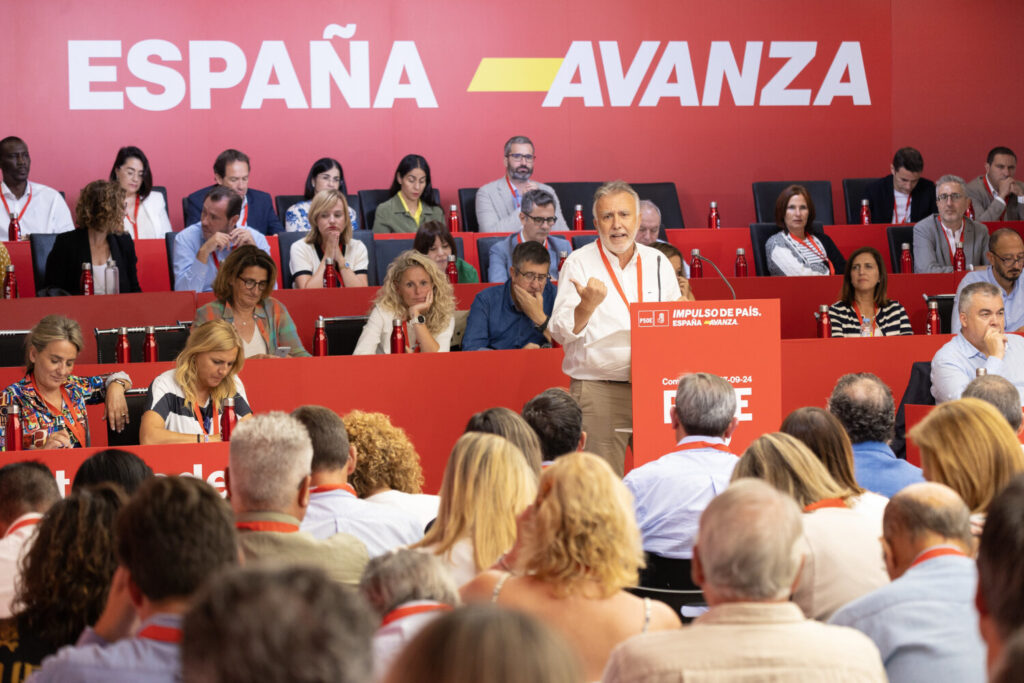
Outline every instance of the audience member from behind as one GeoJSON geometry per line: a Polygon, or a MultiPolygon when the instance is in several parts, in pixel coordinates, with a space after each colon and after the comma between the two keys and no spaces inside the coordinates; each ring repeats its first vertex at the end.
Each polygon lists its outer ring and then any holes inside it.
{"type": "Polygon", "coordinates": [[[393,426],[388,415],[355,410],[344,416],[344,422],[350,445],[356,449],[358,455],[355,469],[348,479],[360,497],[375,503],[393,506],[414,513],[423,529],[437,517],[440,500],[439,496],[422,493],[424,478],[419,455],[403,428],[393,426]]]}
{"type": "Polygon", "coordinates": [[[458,256],[457,244],[454,238],[443,223],[439,221],[428,221],[419,227],[413,240],[413,249],[429,258],[438,268],[442,274],[447,274],[448,257],[452,255],[456,256],[457,283],[462,284],[479,282],[479,275],[474,267],[458,256]]]}
{"type": "Polygon", "coordinates": [[[371,680],[373,622],[365,601],[358,595],[335,584],[320,569],[301,567],[249,567],[224,573],[212,580],[186,614],[181,648],[183,680],[187,683],[342,683],[366,683],[371,680]]]}
{"type": "Polygon", "coordinates": [[[115,448],[108,448],[95,453],[84,461],[77,470],[72,485],[72,492],[103,483],[113,483],[121,487],[127,495],[132,496],[143,482],[155,475],[148,464],[132,452],[115,448]]]}
{"type": "Polygon", "coordinates": [[[684,260],[683,256],[679,249],[668,243],[659,241],[651,245],[652,247],[660,252],[667,258],[675,273],[681,295],[680,300],[694,301],[695,298],[690,287],[688,279],[689,275],[689,267],[684,260]]]}
{"type": "Polygon", "coordinates": [[[694,580],[701,587],[710,609],[687,628],[635,637],[616,648],[602,679],[607,683],[665,683],[695,676],[709,680],[866,681],[887,681],[878,651],[867,637],[852,629],[825,625],[806,619],[788,598],[797,583],[804,557],[800,546],[801,516],[793,500],[760,481],[741,480],[710,502],[703,513],[693,559],[694,580]]]}
{"type": "Polygon", "coordinates": [[[418,683],[428,680],[432,683],[477,683],[486,681],[506,683],[582,683],[586,680],[579,662],[561,635],[532,616],[518,611],[500,609],[489,605],[470,605],[441,616],[425,627],[401,653],[383,683],[418,683]]]}
{"type": "Polygon", "coordinates": [[[81,190],[76,208],[79,229],[58,234],[47,257],[44,287],[72,294],[84,294],[81,282],[82,264],[90,263],[93,275],[93,293],[97,295],[140,292],[137,270],[137,259],[134,241],[130,234],[123,232],[124,192],[116,182],[98,180],[89,183],[81,190]]]}
{"type": "Polygon", "coordinates": [[[153,177],[147,157],[140,148],[133,146],[120,147],[108,177],[108,181],[116,181],[125,193],[123,209],[123,231],[131,235],[133,239],[160,238],[173,230],[170,223],[164,194],[153,189],[153,177]]]}
{"type": "Polygon", "coordinates": [[[820,408],[804,407],[791,412],[783,421],[779,431],[795,437],[805,444],[824,466],[836,483],[855,493],[856,497],[849,500],[851,509],[863,514],[877,523],[880,533],[885,508],[888,502],[888,498],[860,486],[854,475],[854,457],[850,440],[841,422],[832,414],[820,408]]]}
{"type": "Polygon", "coordinates": [[[42,463],[31,461],[11,463],[0,468],[0,618],[6,618],[12,615],[11,603],[15,593],[16,580],[19,576],[19,562],[32,546],[31,540],[37,524],[50,507],[62,498],[52,472],[42,463]]]}
{"type": "Polygon", "coordinates": [[[985,368],[986,374],[1003,376],[1024,392],[1024,340],[1018,335],[1006,334],[1004,302],[999,287],[986,282],[976,282],[959,291],[958,310],[961,326],[960,332],[936,352],[931,364],[931,392],[938,403],[960,398],[965,387],[976,375],[978,368],[985,368]]]}
{"type": "Polygon", "coordinates": [[[1024,572],[1020,571],[1024,564],[1024,476],[1017,476],[995,497],[990,506],[986,523],[979,542],[977,555],[978,587],[976,599],[981,635],[986,644],[989,670],[1001,655],[1005,644],[1014,632],[1024,628],[1024,572]]]}
{"type": "Polygon", "coordinates": [[[641,244],[654,247],[658,243],[665,243],[660,238],[660,234],[663,228],[662,223],[662,216],[659,208],[653,201],[646,199],[641,199],[640,206],[640,224],[637,232],[636,241],[641,244]]]}
{"type": "MultiPolygon", "coordinates": [[[[961,278],[954,301],[954,310],[959,311],[959,300],[962,292],[968,285],[978,282],[986,282],[999,288],[1004,303],[1004,328],[1015,332],[1024,331],[1024,295],[1017,286],[1024,267],[1024,239],[1012,228],[1001,228],[990,234],[986,258],[992,267],[975,269],[961,278]]],[[[952,315],[951,332],[955,335],[961,331],[962,325],[959,315],[952,315]]]]}
{"type": "Polygon", "coordinates": [[[560,217],[556,215],[556,201],[553,195],[539,189],[528,191],[523,195],[518,215],[521,226],[510,235],[495,242],[490,248],[487,281],[495,283],[504,283],[510,278],[510,269],[515,266],[514,251],[517,246],[526,242],[534,242],[541,245],[548,255],[547,263],[550,279],[558,280],[559,266],[562,254],[567,255],[572,249],[570,242],[564,238],[549,234],[560,217]]]}
{"type": "Polygon", "coordinates": [[[390,198],[376,207],[372,228],[375,233],[414,233],[427,221],[444,221],[444,215],[441,207],[436,204],[434,197],[429,164],[425,158],[416,154],[409,154],[402,158],[396,170],[389,192],[390,198]]]}
{"type": "Polygon", "coordinates": [[[99,682],[180,681],[181,620],[194,594],[215,572],[238,563],[236,539],[230,507],[210,484],[193,477],[154,477],[143,484],[118,515],[116,526],[118,564],[104,611],[94,626],[85,630],[75,646],[61,649],[55,656],[46,659],[33,681],[93,681],[99,682]]]}
{"type": "Polygon", "coordinates": [[[904,147],[895,152],[890,169],[890,175],[873,182],[865,188],[865,196],[869,201],[872,223],[890,224],[915,223],[937,212],[935,185],[932,181],[921,177],[924,169],[923,157],[919,151],[911,147],[904,147]]]}
{"type": "Polygon", "coordinates": [[[305,564],[321,568],[334,580],[344,584],[357,584],[368,559],[366,547],[355,536],[339,532],[322,540],[299,528],[310,502],[310,488],[313,448],[309,433],[298,419],[282,412],[269,412],[239,424],[231,437],[228,467],[225,472],[225,479],[239,534],[239,545],[247,562],[268,561],[291,564],[305,564]]]}
{"type": "Polygon", "coordinates": [[[140,444],[195,443],[221,440],[219,417],[225,399],[233,398],[235,412],[240,422],[249,418],[252,412],[241,380],[238,376],[245,362],[243,342],[233,326],[225,320],[214,320],[193,327],[184,348],[176,359],[176,367],[157,376],[150,385],[146,403],[147,409],[142,415],[140,429],[140,444]]]}
{"type": "Polygon", "coordinates": [[[861,247],[851,254],[844,273],[840,299],[828,308],[832,337],[871,337],[905,335],[913,334],[909,319],[903,306],[898,301],[887,298],[887,276],[881,254],[872,247],[861,247]]]}
{"type": "Polygon", "coordinates": [[[124,493],[108,483],[89,490],[75,492],[53,504],[36,526],[35,539],[22,560],[12,618],[0,620],[0,668],[4,673],[4,680],[18,683],[39,667],[42,660],[64,646],[73,644],[87,625],[95,623],[102,613],[117,565],[114,532],[115,517],[125,501],[124,493]]]}
{"type": "Polygon", "coordinates": [[[519,517],[517,546],[498,563],[504,571],[486,571],[461,589],[466,601],[488,601],[528,612],[562,633],[583,662],[587,680],[598,680],[615,645],[646,631],[680,628],[680,619],[666,604],[631,595],[623,589],[638,584],[638,568],[643,565],[643,551],[628,492],[608,464],[596,455],[583,452],[562,456],[542,474],[536,501],[519,517]]]}
{"type": "Polygon", "coordinates": [[[277,266],[272,257],[252,245],[245,245],[232,251],[219,269],[212,288],[217,299],[198,307],[192,326],[196,328],[208,321],[222,319],[233,325],[243,344],[245,358],[275,358],[280,354],[295,357],[307,357],[311,354],[306,351],[287,308],[278,300],[270,296],[277,279],[277,266]]]}
{"type": "Polygon", "coordinates": [[[422,550],[399,549],[371,559],[360,582],[360,590],[375,612],[380,625],[373,638],[375,680],[381,680],[388,671],[392,662],[416,634],[437,617],[461,604],[458,591],[446,566],[437,556],[422,550]]]}
{"type": "Polygon", "coordinates": [[[310,229],[303,240],[294,242],[290,249],[290,265],[294,287],[298,289],[323,288],[327,259],[331,258],[341,287],[366,287],[369,261],[366,245],[360,240],[353,238],[353,227],[348,213],[349,207],[344,194],[337,190],[324,190],[314,197],[309,209],[310,229]]]}
{"type": "Polygon", "coordinates": [[[964,180],[958,176],[947,174],[936,180],[937,212],[916,223],[913,229],[913,260],[915,273],[953,272],[953,259],[957,243],[962,243],[966,268],[985,266],[985,254],[989,248],[989,235],[987,227],[965,215],[970,203],[964,180]]]}
{"type": "Polygon", "coordinates": [[[679,378],[671,421],[677,443],[677,450],[634,469],[625,476],[624,483],[633,496],[637,522],[643,537],[643,549],[651,556],[644,574],[644,585],[670,586],[692,588],[685,573],[691,558],[701,513],[712,499],[727,488],[738,458],[729,449],[728,443],[738,424],[735,389],[726,380],[709,373],[690,373],[679,378]]]}
{"type": "Polygon", "coordinates": [[[920,422],[911,429],[908,436],[920,449],[923,469],[926,479],[947,485],[959,494],[972,512],[972,524],[976,535],[980,535],[989,505],[998,493],[1011,479],[1024,470],[1024,454],[1014,432],[1006,421],[992,405],[979,399],[967,398],[942,404],[934,409],[920,422]]]}
{"type": "Polygon", "coordinates": [[[187,198],[185,217],[186,224],[190,225],[199,221],[201,212],[206,209],[205,201],[214,189],[221,187],[234,193],[240,200],[240,214],[229,214],[229,216],[242,215],[237,224],[241,227],[247,227],[263,235],[268,236],[282,232],[283,228],[268,193],[249,188],[250,160],[246,154],[234,149],[227,149],[218,155],[213,165],[215,184],[193,192],[187,198]]]}
{"type": "Polygon", "coordinates": [[[506,439],[492,434],[468,432],[458,439],[447,462],[440,494],[441,502],[436,521],[422,540],[413,547],[422,547],[441,557],[449,568],[457,585],[464,585],[479,573],[495,564],[503,554],[511,549],[516,539],[516,518],[530,503],[536,493],[537,481],[521,450],[506,439]]]}
{"type": "Polygon", "coordinates": [[[872,373],[849,373],[839,378],[828,400],[828,409],[839,421],[845,429],[852,444],[855,481],[862,487],[887,497],[891,497],[905,486],[923,481],[921,470],[909,463],[896,457],[890,446],[894,434],[895,416],[895,406],[891,390],[882,380],[872,373]]]}
{"type": "Polygon", "coordinates": [[[847,263],[832,240],[814,226],[815,211],[813,202],[807,189],[799,185],[790,185],[780,193],[775,206],[775,221],[780,230],[769,237],[765,245],[768,274],[774,276],[806,276],[842,274],[847,263]]]}
{"type": "Polygon", "coordinates": [[[479,188],[476,195],[475,206],[480,232],[516,232],[522,228],[519,218],[525,193],[535,190],[541,190],[554,198],[556,219],[554,230],[568,231],[556,193],[551,187],[531,179],[536,158],[533,142],[527,136],[517,135],[507,140],[504,146],[503,157],[505,173],[502,177],[479,188]]]}
{"type": "Polygon", "coordinates": [[[391,549],[414,543],[423,537],[423,526],[413,513],[390,506],[377,505],[359,498],[347,480],[355,469],[359,454],[355,447],[349,443],[345,425],[341,418],[331,410],[322,406],[306,405],[295,409],[291,414],[307,429],[313,448],[309,504],[300,528],[323,541],[340,532],[351,534],[364,543],[371,558],[380,555],[391,549]]]}
{"type": "Polygon", "coordinates": [[[526,403],[523,408],[522,417],[533,428],[539,439],[542,455],[542,466],[551,464],[557,457],[573,452],[586,449],[586,434],[582,428],[582,412],[578,404],[566,390],[560,387],[555,387],[542,392],[526,403]]]}
{"type": "Polygon", "coordinates": [[[984,681],[984,645],[978,631],[978,619],[974,604],[977,584],[977,571],[971,556],[974,546],[967,507],[954,491],[940,484],[918,483],[907,487],[893,497],[885,511],[883,541],[886,564],[891,583],[848,604],[835,613],[829,623],[855,628],[870,637],[879,649],[890,681],[894,683],[912,683],[918,681],[984,681]]]}
{"type": "Polygon", "coordinates": [[[488,288],[478,293],[472,302],[462,343],[463,350],[499,349],[533,349],[550,346],[552,338],[547,330],[556,294],[555,288],[549,281],[548,269],[549,255],[542,245],[530,241],[515,246],[508,278],[501,285],[488,288]]]}
{"type": "MultiPolygon", "coordinates": [[[[339,161],[327,157],[316,160],[310,169],[304,187],[304,200],[290,206],[285,212],[285,230],[289,232],[310,230],[311,226],[309,218],[309,213],[311,202],[315,195],[324,190],[332,190],[342,192],[346,192],[343,170],[339,161]]],[[[347,213],[353,230],[359,229],[357,212],[345,203],[348,209],[347,213]]]]}
{"type": "Polygon", "coordinates": [[[1000,658],[995,664],[989,679],[990,683],[1017,683],[1024,679],[1024,629],[1018,629],[1009,639],[1002,651],[1000,658]]]}
{"type": "Polygon", "coordinates": [[[357,355],[390,354],[392,334],[395,328],[393,323],[397,320],[405,338],[406,352],[449,352],[455,325],[455,301],[452,286],[442,272],[437,269],[429,258],[411,249],[400,254],[388,267],[385,279],[374,300],[374,304],[353,353],[357,355]]]}
{"type": "Polygon", "coordinates": [[[542,458],[541,448],[538,436],[530,426],[520,415],[505,407],[496,407],[474,414],[467,423],[465,431],[494,434],[505,438],[522,451],[528,465],[536,477],[540,477],[542,458]]]}
{"type": "Polygon", "coordinates": [[[761,479],[793,498],[802,510],[804,531],[801,543],[804,561],[792,598],[808,618],[825,621],[841,606],[886,584],[889,580],[884,566],[878,532],[878,521],[851,510],[856,494],[835,481],[822,464],[802,442],[788,434],[774,433],[764,435],[752,442],[738,462],[733,474],[733,482],[746,477],[761,479]]]}
{"type": "Polygon", "coordinates": [[[29,235],[35,233],[60,233],[74,229],[71,213],[62,195],[56,189],[28,180],[31,160],[26,143],[18,137],[9,136],[0,140],[0,170],[2,174],[0,193],[4,210],[0,212],[0,235],[5,241],[9,233],[10,219],[12,214],[18,218],[22,239],[27,240],[29,235]]]}
{"type": "Polygon", "coordinates": [[[1021,198],[1024,194],[1024,183],[1014,177],[1017,165],[1016,155],[1009,147],[997,146],[989,151],[985,165],[985,174],[978,176],[966,185],[966,192],[974,208],[976,220],[983,222],[998,221],[1014,221],[1024,219],[1024,210],[1021,203],[1021,198]]]}
{"type": "Polygon", "coordinates": [[[994,406],[1005,419],[1016,434],[1020,435],[1024,420],[1024,413],[1022,413],[1020,393],[1014,385],[1004,378],[997,375],[983,375],[972,380],[964,390],[961,398],[976,398],[987,402],[994,406]]]}

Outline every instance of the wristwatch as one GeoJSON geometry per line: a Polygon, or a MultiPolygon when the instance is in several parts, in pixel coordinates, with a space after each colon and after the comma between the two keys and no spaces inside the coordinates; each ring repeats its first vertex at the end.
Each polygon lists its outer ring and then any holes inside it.
{"type": "Polygon", "coordinates": [[[550,316],[547,317],[542,324],[534,326],[537,331],[541,333],[544,333],[550,321],[550,316]]]}
{"type": "Polygon", "coordinates": [[[425,316],[421,314],[415,317],[410,319],[410,322],[417,324],[425,324],[426,320],[425,316]]]}

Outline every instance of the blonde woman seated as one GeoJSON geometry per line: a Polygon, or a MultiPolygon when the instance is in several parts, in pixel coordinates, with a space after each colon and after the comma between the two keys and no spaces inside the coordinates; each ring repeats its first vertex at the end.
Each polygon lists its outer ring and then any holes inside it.
{"type": "Polygon", "coordinates": [[[802,509],[804,530],[801,546],[804,558],[797,586],[792,599],[809,618],[826,622],[839,607],[888,583],[877,522],[851,509],[856,499],[855,492],[836,482],[813,453],[798,438],[782,433],[764,434],[749,445],[735,467],[731,481],[747,478],[761,479],[793,498],[802,509]]]}
{"type": "Polygon", "coordinates": [[[464,601],[491,601],[530,613],[561,632],[578,653],[584,665],[586,680],[599,680],[613,647],[636,634],[657,630],[680,628],[680,618],[664,603],[634,596],[622,589],[638,584],[638,570],[643,564],[643,552],[629,492],[605,461],[591,453],[577,452],[560,457],[542,474],[536,500],[519,518],[519,535],[515,549],[500,561],[498,566],[516,572],[489,570],[461,588],[464,601]]]}
{"type": "Polygon", "coordinates": [[[394,326],[393,321],[398,320],[405,337],[406,352],[449,352],[455,321],[455,303],[452,286],[429,258],[413,250],[403,252],[389,265],[385,279],[377,294],[374,305],[354,350],[354,355],[387,354],[391,353],[391,339],[394,326]]]}
{"type": "Polygon", "coordinates": [[[441,502],[437,519],[421,541],[411,547],[423,547],[441,557],[447,564],[457,585],[464,585],[479,573],[495,564],[502,555],[511,549],[516,539],[516,518],[529,504],[536,494],[536,480],[521,451],[509,441],[496,435],[472,432],[463,435],[456,443],[447,462],[440,494],[441,502]]]}
{"type": "Polygon", "coordinates": [[[185,347],[176,359],[176,367],[157,376],[150,385],[147,397],[147,409],[142,416],[140,428],[140,444],[194,443],[221,440],[219,420],[224,399],[231,397],[239,420],[248,419],[252,412],[247,400],[244,388],[238,375],[245,361],[242,341],[232,325],[224,320],[214,320],[193,328],[185,347]]]}
{"type": "Polygon", "coordinates": [[[311,201],[308,214],[310,229],[303,240],[293,243],[290,250],[290,265],[294,288],[322,288],[327,258],[331,258],[340,279],[340,284],[345,287],[367,287],[368,253],[366,246],[359,240],[353,239],[353,228],[345,195],[337,190],[321,190],[311,201]]]}
{"type": "Polygon", "coordinates": [[[977,398],[965,398],[940,404],[909,432],[908,437],[920,448],[923,474],[926,480],[945,484],[958,493],[971,510],[972,533],[977,537],[981,535],[987,510],[994,497],[1019,473],[1024,471],[1024,454],[1013,430],[995,407],[977,398]]]}

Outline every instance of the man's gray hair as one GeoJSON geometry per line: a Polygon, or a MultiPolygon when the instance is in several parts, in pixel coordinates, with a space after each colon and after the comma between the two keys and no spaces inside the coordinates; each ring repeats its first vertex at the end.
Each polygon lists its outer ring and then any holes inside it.
{"type": "Polygon", "coordinates": [[[554,197],[549,193],[540,189],[536,189],[524,192],[521,202],[521,212],[526,215],[530,215],[533,211],[535,207],[542,206],[555,205],[554,197]]]}
{"type": "Polygon", "coordinates": [[[936,188],[936,192],[938,195],[938,188],[942,185],[952,183],[959,184],[961,188],[961,193],[966,194],[966,183],[963,178],[952,174],[945,174],[938,179],[935,183],[936,188]]]}
{"type": "Polygon", "coordinates": [[[460,605],[459,591],[450,572],[439,556],[424,550],[402,548],[371,559],[365,568],[360,584],[360,589],[364,596],[381,617],[404,603],[417,600],[430,600],[455,607],[460,605]]]}
{"type": "Polygon", "coordinates": [[[725,380],[711,373],[699,372],[684,375],[680,378],[676,394],[675,407],[676,416],[688,435],[720,437],[724,435],[736,413],[737,403],[734,387],[725,380]]]}
{"type": "Polygon", "coordinates": [[[712,587],[716,593],[728,602],[778,600],[787,598],[797,575],[802,555],[796,543],[803,532],[801,513],[794,500],[761,480],[745,478],[731,484],[728,489],[711,501],[701,516],[697,547],[706,585],[712,587]]]}
{"type": "Polygon", "coordinates": [[[974,546],[970,522],[970,510],[957,493],[943,484],[933,483],[919,483],[903,489],[891,498],[885,509],[883,520],[883,531],[885,539],[890,540],[901,531],[914,540],[930,532],[945,538],[958,540],[969,548],[974,546]]]}
{"type": "Polygon", "coordinates": [[[849,373],[839,378],[828,401],[827,408],[842,424],[853,444],[874,441],[886,443],[890,442],[894,435],[895,413],[894,399],[890,388],[878,377],[872,373],[849,373]]]}
{"type": "Polygon", "coordinates": [[[1014,384],[1000,375],[983,375],[972,380],[963,391],[961,398],[977,398],[992,404],[1004,417],[1016,433],[1019,431],[1024,420],[1024,413],[1022,413],[1020,393],[1014,384]]]}
{"type": "Polygon", "coordinates": [[[521,135],[517,135],[508,139],[504,146],[504,154],[508,155],[510,152],[512,144],[529,144],[533,150],[535,147],[531,139],[526,136],[521,135]]]}
{"type": "Polygon", "coordinates": [[[660,208],[652,201],[648,199],[642,199],[639,204],[640,210],[649,209],[655,212],[658,217],[659,226],[662,221],[662,216],[660,208]]]}
{"type": "Polygon", "coordinates": [[[638,224],[639,222],[640,198],[635,190],[627,183],[621,180],[615,180],[606,183],[599,187],[595,194],[592,208],[595,224],[597,223],[597,205],[600,200],[605,197],[623,193],[631,195],[635,199],[636,206],[635,210],[638,224]]]}
{"type": "Polygon", "coordinates": [[[958,313],[966,314],[970,311],[972,302],[975,295],[979,294],[987,296],[997,296],[1002,297],[1001,291],[996,285],[986,282],[975,282],[964,287],[959,296],[958,313]]]}
{"type": "Polygon", "coordinates": [[[238,500],[242,508],[248,511],[282,511],[294,501],[303,478],[311,474],[313,447],[307,430],[299,420],[283,412],[275,411],[240,421],[231,435],[229,457],[229,484],[232,497],[238,500]]]}

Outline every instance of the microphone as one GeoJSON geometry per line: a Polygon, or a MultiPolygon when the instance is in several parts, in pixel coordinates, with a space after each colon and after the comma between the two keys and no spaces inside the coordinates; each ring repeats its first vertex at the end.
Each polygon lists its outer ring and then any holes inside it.
{"type": "Polygon", "coordinates": [[[695,257],[702,261],[706,262],[712,266],[726,284],[730,291],[734,300],[738,299],[737,298],[736,292],[731,284],[714,262],[710,259],[700,254],[696,254],[695,257]]]}

